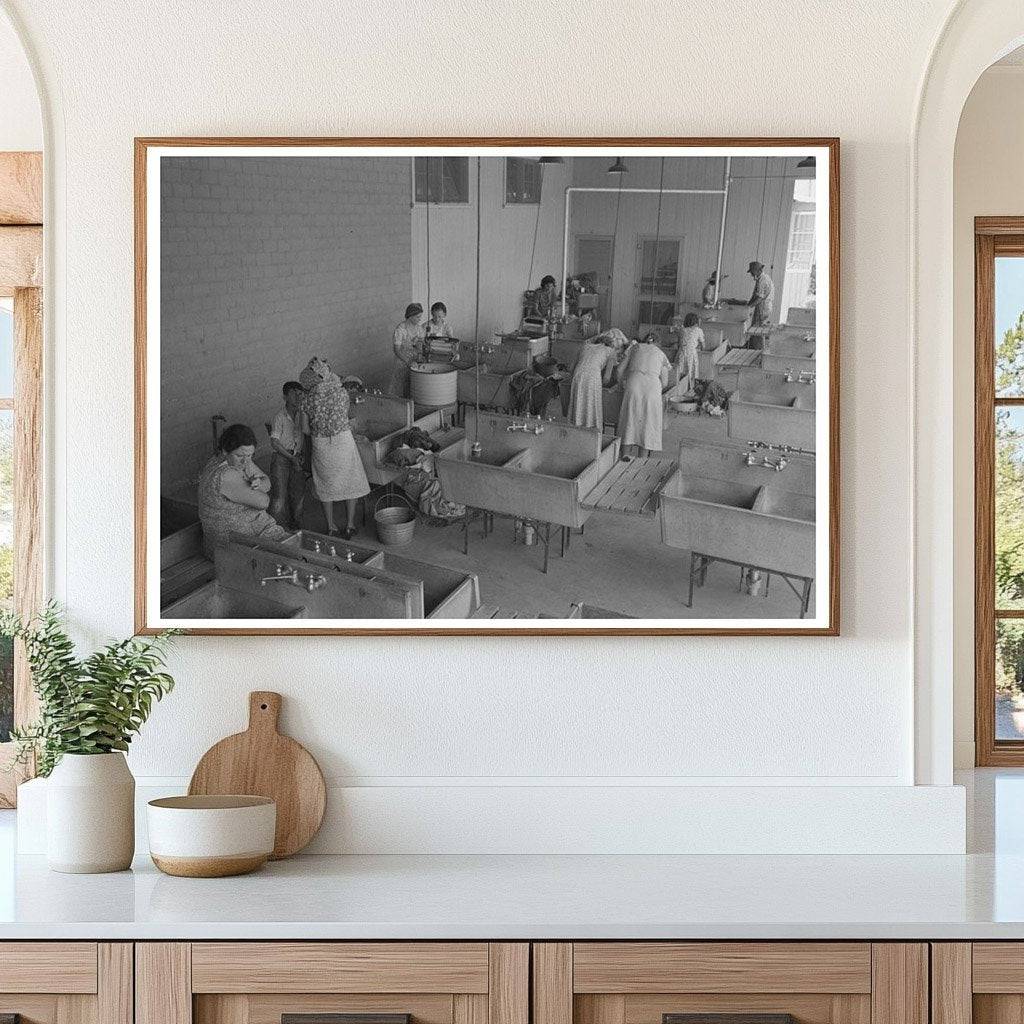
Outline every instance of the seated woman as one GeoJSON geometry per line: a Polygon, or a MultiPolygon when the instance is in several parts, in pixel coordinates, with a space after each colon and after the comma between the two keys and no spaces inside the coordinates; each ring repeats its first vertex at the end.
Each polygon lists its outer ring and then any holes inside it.
{"type": "Polygon", "coordinates": [[[233,533],[274,541],[286,538],[290,534],[269,515],[271,480],[253,461],[256,445],[255,435],[247,425],[235,424],[223,429],[218,442],[219,451],[205,466],[198,481],[198,511],[203,533],[204,552],[212,560],[215,547],[227,543],[233,533]]]}
{"type": "Polygon", "coordinates": [[[654,451],[662,451],[663,403],[662,394],[667,382],[671,366],[667,357],[657,343],[656,335],[651,333],[630,349],[619,371],[624,393],[617,428],[624,446],[635,446],[637,456],[643,457],[654,451]]]}
{"type": "Polygon", "coordinates": [[[615,353],[615,340],[610,331],[588,339],[583,345],[572,376],[568,413],[568,418],[575,426],[603,428],[603,387],[611,383],[616,364],[615,353]]]}
{"type": "Polygon", "coordinates": [[[346,526],[341,533],[348,540],[355,534],[355,515],[358,498],[369,493],[370,488],[360,456],[353,437],[348,416],[350,399],[347,389],[325,360],[313,357],[298,379],[307,392],[304,405],[305,429],[311,438],[311,465],[314,488],[323,506],[329,535],[338,535],[334,517],[334,501],[346,502],[346,526]]]}

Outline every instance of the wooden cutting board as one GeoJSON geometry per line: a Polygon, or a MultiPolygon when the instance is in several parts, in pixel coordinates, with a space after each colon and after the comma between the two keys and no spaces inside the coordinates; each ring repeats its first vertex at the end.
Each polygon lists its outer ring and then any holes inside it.
{"type": "Polygon", "coordinates": [[[229,736],[215,744],[200,760],[193,774],[188,791],[190,795],[237,794],[262,796],[274,799],[277,805],[277,817],[275,843],[272,859],[280,859],[298,853],[313,839],[320,827],[325,812],[326,792],[323,776],[315,759],[296,741],[278,732],[278,723],[282,702],[281,694],[263,691],[249,693],[249,723],[246,731],[229,736]]]}

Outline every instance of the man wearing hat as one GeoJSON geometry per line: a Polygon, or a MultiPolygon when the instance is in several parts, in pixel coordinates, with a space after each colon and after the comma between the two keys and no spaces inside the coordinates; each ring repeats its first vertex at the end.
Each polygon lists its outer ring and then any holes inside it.
{"type": "Polygon", "coordinates": [[[426,330],[422,323],[423,307],[418,303],[412,303],[405,309],[405,318],[395,329],[393,335],[393,352],[395,360],[388,392],[393,396],[403,398],[408,397],[409,381],[409,368],[411,364],[423,361],[426,330]]]}
{"type": "Polygon", "coordinates": [[[754,279],[754,288],[747,305],[752,307],[752,327],[762,326],[770,323],[773,314],[775,289],[773,281],[766,272],[763,264],[753,260],[748,267],[748,272],[754,279]]]}

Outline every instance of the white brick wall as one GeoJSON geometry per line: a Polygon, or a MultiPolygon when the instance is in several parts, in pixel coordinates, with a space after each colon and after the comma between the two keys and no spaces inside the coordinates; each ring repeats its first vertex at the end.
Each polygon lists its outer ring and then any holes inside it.
{"type": "Polygon", "coordinates": [[[161,480],[165,494],[193,480],[212,450],[211,416],[252,425],[263,447],[267,439],[262,425],[281,407],[281,384],[297,376],[311,354],[326,356],[337,371],[356,373],[373,383],[386,384],[390,370],[391,334],[411,297],[410,161],[406,158],[164,157],[161,170],[161,480]]]}

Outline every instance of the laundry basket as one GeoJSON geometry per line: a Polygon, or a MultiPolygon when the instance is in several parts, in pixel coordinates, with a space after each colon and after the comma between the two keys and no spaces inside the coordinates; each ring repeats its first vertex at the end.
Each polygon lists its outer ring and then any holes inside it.
{"type": "Polygon", "coordinates": [[[374,516],[378,536],[383,545],[400,546],[410,543],[413,539],[416,521],[416,509],[408,499],[398,494],[384,494],[375,503],[374,516]],[[389,504],[382,507],[384,502],[401,502],[401,504],[389,504]]]}

